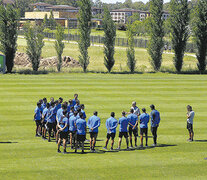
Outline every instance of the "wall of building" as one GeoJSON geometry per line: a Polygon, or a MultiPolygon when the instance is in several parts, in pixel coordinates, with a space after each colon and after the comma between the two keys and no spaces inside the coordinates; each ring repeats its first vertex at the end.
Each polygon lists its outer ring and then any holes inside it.
{"type": "MultiPolygon", "coordinates": [[[[25,19],[44,19],[45,15],[47,14],[48,19],[50,15],[50,12],[25,12],[25,19]]],[[[59,12],[53,12],[54,18],[60,18],[59,12]]]]}

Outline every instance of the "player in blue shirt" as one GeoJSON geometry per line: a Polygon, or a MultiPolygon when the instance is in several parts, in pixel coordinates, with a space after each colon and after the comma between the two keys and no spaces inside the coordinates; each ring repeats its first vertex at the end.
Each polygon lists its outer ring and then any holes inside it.
{"type": "Polygon", "coordinates": [[[63,103],[63,98],[61,96],[58,100],[58,104],[56,106],[56,111],[58,111],[61,107],[62,101],[63,103]]]}
{"type": "Polygon", "coordinates": [[[122,116],[119,120],[119,126],[120,124],[119,132],[119,141],[118,148],[116,149],[120,150],[121,146],[122,138],[124,136],[126,140],[127,148],[127,149],[129,148],[128,145],[129,144],[128,137],[128,131],[127,129],[129,121],[126,117],[126,112],[124,111],[122,112],[122,116]]]}
{"type": "MultiPolygon", "coordinates": [[[[61,106],[60,110],[59,108],[56,115],[56,119],[57,123],[60,122],[61,119],[63,115],[64,110],[65,111],[67,111],[67,104],[64,104],[64,102],[61,106]]],[[[60,133],[58,126],[57,127],[56,139],[56,143],[58,141],[59,131],[60,133]]]]}
{"type": "Polygon", "coordinates": [[[46,137],[46,125],[48,116],[48,112],[50,107],[50,105],[48,102],[46,105],[46,109],[45,107],[42,114],[42,137],[45,141],[46,137]]]}
{"type": "Polygon", "coordinates": [[[43,98],[43,102],[42,105],[43,111],[46,107],[47,103],[47,98],[43,98]]]}
{"type": "Polygon", "coordinates": [[[118,121],[113,117],[115,117],[115,113],[113,111],[111,114],[111,117],[106,120],[107,135],[106,139],[107,137],[104,149],[107,149],[107,147],[110,137],[111,139],[111,150],[113,150],[114,141],[116,133],[116,129],[118,124],[118,121]]]}
{"type": "Polygon", "coordinates": [[[68,104],[67,111],[70,112],[71,108],[72,106],[73,108],[73,103],[72,99],[69,99],[68,104]]]}
{"type": "Polygon", "coordinates": [[[74,99],[72,101],[73,106],[77,105],[76,104],[77,99],[78,101],[78,94],[74,94],[74,99]]]}
{"type": "Polygon", "coordinates": [[[138,123],[138,117],[135,113],[134,115],[134,109],[132,109],[131,108],[130,113],[127,117],[127,118],[129,121],[129,134],[131,147],[133,147],[132,142],[132,134],[133,132],[135,143],[135,147],[137,147],[137,143],[138,131],[138,127],[137,129],[138,123]]]}
{"type": "Polygon", "coordinates": [[[146,148],[148,145],[148,125],[150,117],[149,114],[146,113],[146,109],[144,107],[142,110],[143,113],[140,115],[140,133],[141,143],[140,147],[143,147],[143,134],[145,134],[146,144],[146,148]]]}
{"type": "Polygon", "coordinates": [[[77,139],[76,143],[75,152],[77,152],[78,143],[80,143],[82,147],[82,153],[84,153],[84,142],[86,139],[86,122],[83,118],[83,114],[81,112],[79,113],[80,117],[81,118],[77,119],[76,123],[77,133],[77,139]]]}
{"type": "Polygon", "coordinates": [[[155,106],[152,104],[150,107],[152,111],[151,111],[150,115],[151,119],[151,130],[153,137],[154,142],[153,146],[156,146],[157,144],[157,130],[159,126],[160,120],[160,114],[156,109],[155,111],[155,106]]]}
{"type": "Polygon", "coordinates": [[[34,112],[35,112],[34,117],[34,119],[36,123],[36,136],[40,136],[41,121],[42,117],[42,112],[41,103],[39,102],[37,102],[37,106],[34,112]]]}
{"type": "Polygon", "coordinates": [[[50,104],[54,102],[54,98],[52,97],[51,96],[49,104],[52,105],[50,104]]]}
{"type": "Polygon", "coordinates": [[[68,153],[66,151],[66,142],[68,135],[68,119],[66,115],[67,115],[67,111],[65,111],[67,110],[63,111],[63,115],[58,123],[59,133],[60,131],[60,137],[58,141],[58,150],[57,150],[59,154],[61,152],[60,149],[61,140],[63,140],[63,143],[64,153],[68,153]]]}
{"type": "Polygon", "coordinates": [[[74,105],[74,109],[76,112],[79,107],[80,109],[80,101],[78,100],[76,100],[76,104],[74,105]]]}
{"type": "Polygon", "coordinates": [[[96,141],[98,134],[98,129],[100,126],[100,119],[97,115],[99,114],[97,113],[99,112],[95,111],[93,116],[91,116],[88,120],[87,127],[88,125],[90,136],[90,150],[93,152],[95,152],[95,147],[96,141]]]}
{"type": "Polygon", "coordinates": [[[53,129],[53,133],[56,134],[56,112],[55,103],[53,102],[52,101],[51,106],[49,109],[48,115],[47,124],[46,124],[48,128],[48,135],[49,133],[48,138],[48,143],[49,141],[50,143],[51,133],[53,129]]]}
{"type": "Polygon", "coordinates": [[[83,114],[83,118],[86,119],[86,114],[84,110],[85,108],[84,104],[82,104],[80,105],[81,111],[83,114]]]}
{"type": "Polygon", "coordinates": [[[72,150],[74,146],[75,148],[75,143],[77,139],[77,136],[76,131],[77,133],[76,124],[77,116],[78,112],[76,110],[73,115],[69,118],[69,126],[70,140],[71,148],[72,150]]]}

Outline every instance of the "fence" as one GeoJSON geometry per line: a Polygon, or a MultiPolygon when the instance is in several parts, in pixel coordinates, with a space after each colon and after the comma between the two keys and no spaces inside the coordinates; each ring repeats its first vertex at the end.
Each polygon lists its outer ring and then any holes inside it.
{"type": "MultiPolygon", "coordinates": [[[[148,40],[140,38],[139,39],[135,37],[134,42],[135,47],[142,48],[147,48],[148,40]]],[[[104,42],[104,37],[102,36],[90,36],[90,40],[92,45],[95,44],[103,44],[104,42]]],[[[117,37],[115,41],[115,46],[119,46],[126,47],[128,46],[128,42],[127,38],[119,38],[117,37]]],[[[79,35],[77,34],[65,34],[64,36],[64,40],[71,41],[78,41],[79,39],[79,35]]],[[[196,47],[194,43],[188,42],[187,43],[186,48],[186,52],[191,53],[195,53],[196,51],[196,47]]],[[[53,33],[44,32],[45,39],[46,38],[50,39],[54,39],[55,38],[55,34],[53,33]]],[[[18,34],[19,35],[23,35],[24,33],[23,31],[19,31],[18,34]]],[[[165,44],[171,45],[171,42],[169,41],[165,41],[165,44]]]]}

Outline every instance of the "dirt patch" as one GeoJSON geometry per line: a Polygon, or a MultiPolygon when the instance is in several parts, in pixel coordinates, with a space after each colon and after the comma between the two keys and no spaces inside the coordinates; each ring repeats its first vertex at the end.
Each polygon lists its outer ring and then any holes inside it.
{"type": "MultiPolygon", "coordinates": [[[[25,67],[32,67],[32,65],[29,58],[26,53],[23,53],[17,52],[14,60],[14,65],[25,67]]],[[[40,61],[40,67],[45,67],[43,68],[50,67],[56,67],[57,65],[58,60],[56,56],[52,57],[46,58],[42,58],[40,61]]],[[[67,56],[63,56],[62,59],[62,67],[68,67],[72,68],[76,67],[80,67],[80,66],[79,62],[72,58],[73,57],[67,56]]]]}

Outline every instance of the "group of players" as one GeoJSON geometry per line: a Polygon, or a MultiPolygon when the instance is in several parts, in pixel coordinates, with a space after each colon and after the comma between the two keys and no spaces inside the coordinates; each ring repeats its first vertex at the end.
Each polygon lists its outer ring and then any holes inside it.
{"type": "MultiPolygon", "coordinates": [[[[90,151],[95,152],[96,141],[98,134],[98,130],[101,124],[101,120],[98,116],[98,112],[95,110],[92,117],[88,118],[88,122],[86,122],[86,114],[84,110],[84,104],[80,104],[80,102],[78,99],[78,94],[75,94],[73,100],[71,99],[67,102],[63,102],[63,98],[60,97],[57,101],[54,101],[54,98],[50,98],[50,102],[48,103],[46,98],[41,99],[37,102],[37,106],[35,110],[34,119],[36,123],[36,136],[42,136],[42,138],[46,140],[46,134],[48,131],[48,141],[51,142],[51,136],[54,136],[58,145],[58,151],[60,154],[60,146],[62,141],[63,143],[64,153],[66,153],[66,145],[67,141],[71,144],[71,149],[75,149],[75,152],[77,152],[78,146],[82,149],[82,153],[84,153],[84,142],[86,139],[87,126],[90,134],[90,151]]],[[[151,118],[151,130],[153,137],[154,142],[153,146],[157,146],[157,131],[160,121],[160,113],[156,110],[154,105],[150,105],[151,111],[150,115],[147,113],[145,108],[142,108],[142,114],[134,101],[131,108],[129,112],[122,111],[122,116],[118,121],[115,117],[115,113],[111,112],[111,117],[106,120],[106,124],[107,134],[104,149],[108,149],[107,148],[108,143],[111,138],[111,150],[113,150],[115,135],[116,137],[116,130],[119,124],[119,139],[118,146],[117,150],[120,150],[123,136],[126,139],[127,149],[129,149],[129,142],[132,148],[133,146],[132,136],[134,136],[135,147],[137,147],[138,127],[138,118],[140,125],[140,135],[141,143],[140,147],[143,147],[143,135],[145,135],[146,143],[146,148],[148,145],[148,124],[151,118]],[[128,139],[128,133],[129,135],[129,140],[128,139]]]]}

